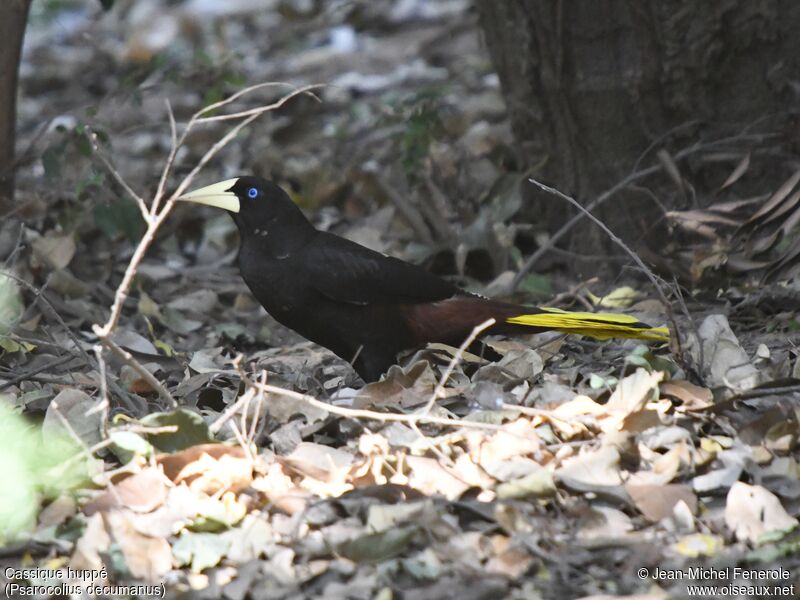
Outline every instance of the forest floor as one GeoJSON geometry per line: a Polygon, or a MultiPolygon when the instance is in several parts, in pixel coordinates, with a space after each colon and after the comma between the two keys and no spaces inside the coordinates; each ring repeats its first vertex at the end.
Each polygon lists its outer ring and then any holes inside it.
{"type": "MultiPolygon", "coordinates": [[[[664,153],[647,156],[669,175],[651,183],[653,195],[696,194],[690,182],[706,163],[731,162],[728,179],[665,217],[675,234],[652,281],[622,249],[607,281],[590,262],[573,262],[566,249],[545,255],[522,279],[513,299],[577,309],[621,310],[673,330],[670,347],[544,334],[490,341],[503,360],[492,364],[442,345],[422,349],[376,383],[364,385],[346,362],[279,325],[256,303],[237,273],[237,230],[227,215],[210,208],[177,206],[158,229],[135,273],[130,265],[147,227],[126,186],[144,199],[153,198],[172,146],[169,109],[181,134],[193,113],[250,85],[276,81],[206,115],[216,117],[268,104],[303,86],[321,84],[254,120],[206,165],[191,188],[251,172],[280,182],[320,228],[427,267],[487,296],[508,291],[510,281],[549,234],[527,220],[521,187],[531,184],[519,166],[499,84],[483,46],[475,14],[466,0],[344,2],[262,1],[117,2],[107,14],[84,2],[45,3],[33,9],[21,73],[18,210],[0,226],[0,289],[0,377],[3,492],[0,502],[2,585],[42,586],[69,579],[69,573],[23,573],[21,568],[88,569],[117,584],[159,584],[169,598],[482,598],[685,597],[693,584],[751,586],[741,596],[785,597],[800,583],[798,552],[800,393],[800,288],[797,271],[800,173],[788,158],[785,184],[740,194],[760,155],[740,138],[712,147],[688,166],[664,153]],[[133,276],[116,323],[108,315],[126,273],[133,276]],[[73,443],[82,450],[65,465],[63,455],[73,443]]],[[[210,120],[193,127],[174,159],[165,190],[170,194],[203,156],[238,120],[210,120]]]]}

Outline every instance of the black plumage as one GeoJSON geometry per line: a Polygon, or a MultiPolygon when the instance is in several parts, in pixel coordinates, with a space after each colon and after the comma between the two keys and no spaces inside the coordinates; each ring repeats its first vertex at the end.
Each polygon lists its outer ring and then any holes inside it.
{"type": "Polygon", "coordinates": [[[181,199],[228,209],[238,227],[241,239],[238,263],[242,277],[257,299],[276,320],[349,361],[365,381],[376,380],[395,361],[398,353],[433,341],[458,345],[470,334],[474,327],[492,317],[498,322],[488,333],[528,333],[553,329],[598,337],[627,337],[663,341],[669,333],[663,328],[653,328],[626,315],[564,312],[553,309],[518,306],[466,294],[454,285],[418,266],[387,256],[335,235],[317,230],[279,186],[258,177],[241,176],[187,194],[181,199]]]}

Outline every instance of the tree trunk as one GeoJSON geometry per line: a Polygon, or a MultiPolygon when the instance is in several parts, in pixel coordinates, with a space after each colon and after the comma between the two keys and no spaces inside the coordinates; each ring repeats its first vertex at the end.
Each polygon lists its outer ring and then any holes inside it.
{"type": "MultiPolygon", "coordinates": [[[[685,0],[476,0],[486,42],[501,82],[523,163],[533,168],[533,176],[586,203],[625,177],[648,148],[668,146],[666,138],[677,148],[711,136],[725,128],[741,128],[767,116],[783,115],[783,132],[789,131],[788,109],[797,107],[800,53],[800,4],[789,0],[719,0],[712,2],[685,0]]],[[[631,193],[616,198],[597,213],[619,234],[632,240],[646,235],[642,228],[658,220],[660,211],[646,194],[631,193]]],[[[530,189],[531,214],[552,232],[575,212],[561,201],[530,189]]],[[[584,253],[605,249],[599,235],[587,238],[585,228],[578,239],[584,253]]],[[[654,163],[653,153],[646,162],[654,163]]]]}
{"type": "Polygon", "coordinates": [[[18,70],[30,0],[0,0],[0,215],[5,215],[12,208],[14,189],[14,157],[15,151],[16,109],[18,70]]]}

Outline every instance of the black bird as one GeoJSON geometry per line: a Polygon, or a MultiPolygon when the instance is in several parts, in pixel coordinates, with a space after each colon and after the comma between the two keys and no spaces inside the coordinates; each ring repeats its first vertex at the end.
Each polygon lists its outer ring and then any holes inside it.
{"type": "Polygon", "coordinates": [[[553,330],[604,339],[616,337],[666,342],[670,336],[666,327],[654,328],[627,315],[607,313],[567,312],[558,309],[520,306],[474,296],[418,266],[379,253],[333,234],[317,230],[279,186],[260,177],[243,176],[223,181],[183,195],[180,199],[227,209],[240,231],[239,269],[244,280],[257,299],[275,319],[314,342],[326,347],[345,360],[352,361],[355,369],[366,382],[377,380],[396,360],[397,354],[433,341],[458,346],[468,337],[474,327],[493,317],[497,322],[484,333],[522,334],[553,330]]]}

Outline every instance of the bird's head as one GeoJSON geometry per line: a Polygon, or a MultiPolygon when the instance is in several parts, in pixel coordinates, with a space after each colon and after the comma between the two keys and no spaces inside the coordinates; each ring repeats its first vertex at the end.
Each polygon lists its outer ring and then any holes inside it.
{"type": "Polygon", "coordinates": [[[272,182],[258,176],[241,176],[213,184],[187,193],[177,199],[212,206],[227,210],[237,225],[243,238],[275,236],[281,231],[293,231],[296,235],[313,228],[301,211],[282,188],[272,182]]]}

